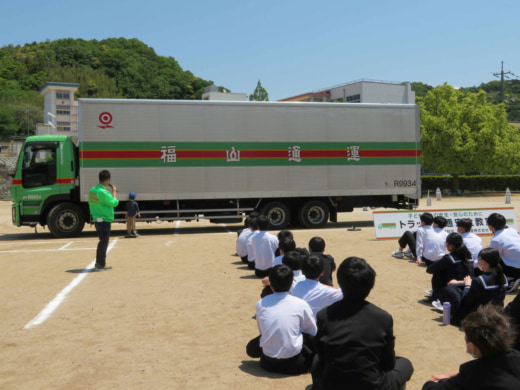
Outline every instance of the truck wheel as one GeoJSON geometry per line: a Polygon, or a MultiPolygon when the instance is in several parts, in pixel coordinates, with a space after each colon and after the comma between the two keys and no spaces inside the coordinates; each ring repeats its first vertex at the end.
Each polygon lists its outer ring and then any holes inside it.
{"type": "Polygon", "coordinates": [[[270,222],[269,228],[274,229],[282,229],[286,228],[289,224],[290,220],[290,212],[288,207],[284,203],[280,202],[272,202],[267,204],[261,209],[260,213],[266,215],[270,222]]]}
{"type": "Polygon", "coordinates": [[[309,201],[302,206],[299,210],[298,214],[298,218],[301,226],[308,228],[319,228],[324,226],[328,222],[329,216],[329,210],[327,206],[324,202],[320,201],[309,201]]]}
{"type": "Polygon", "coordinates": [[[50,231],[55,237],[70,237],[79,235],[83,229],[85,222],[84,214],[80,207],[73,203],[63,203],[65,204],[60,204],[52,208],[47,217],[47,224],[50,231]]]}

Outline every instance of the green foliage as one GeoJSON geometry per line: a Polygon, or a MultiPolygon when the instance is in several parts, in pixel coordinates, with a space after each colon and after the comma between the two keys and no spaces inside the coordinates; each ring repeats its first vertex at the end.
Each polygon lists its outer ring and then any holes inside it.
{"type": "Polygon", "coordinates": [[[433,86],[420,82],[411,82],[411,87],[412,91],[414,91],[417,98],[424,98],[429,91],[433,89],[433,86]]]}
{"type": "MultiPolygon", "coordinates": [[[[507,115],[509,121],[520,121],[520,80],[516,79],[512,80],[505,80],[504,87],[504,102],[507,115]]],[[[501,102],[500,94],[501,88],[501,82],[498,80],[494,80],[487,83],[483,83],[477,87],[461,88],[462,91],[467,92],[472,92],[476,93],[480,90],[484,90],[487,95],[488,101],[497,104],[501,102]]]]}
{"type": "Polygon", "coordinates": [[[517,151],[520,149],[520,135],[515,126],[508,124],[504,106],[489,103],[485,92],[481,91],[477,93],[465,93],[445,84],[435,88],[428,93],[421,104],[421,133],[422,161],[423,169],[450,174],[454,176],[454,188],[458,188],[458,177],[463,174],[480,173],[489,173],[506,174],[518,172],[520,168],[520,157],[517,151]]]}
{"type": "Polygon", "coordinates": [[[25,135],[27,119],[21,119],[20,113],[29,106],[31,130],[34,123],[41,122],[43,103],[43,98],[39,94],[39,90],[47,82],[63,82],[81,84],[75,97],[170,99],[200,99],[205,87],[214,83],[194,76],[191,72],[183,70],[174,58],[158,56],[153,49],[136,39],[112,38],[99,41],[67,38],[54,41],[27,44],[22,47],[10,45],[0,48],[0,136],[25,135]]]}
{"type": "MultiPolygon", "coordinates": [[[[503,191],[505,192],[508,187],[511,191],[520,191],[520,175],[483,175],[467,176],[463,175],[459,177],[460,189],[466,191],[478,192],[493,191],[503,191]]],[[[449,189],[453,188],[453,176],[422,176],[421,184],[422,192],[426,194],[429,189],[431,197],[435,192],[436,188],[445,189],[449,189]]]]}
{"type": "Polygon", "coordinates": [[[266,90],[262,86],[260,80],[259,80],[255,89],[252,95],[249,96],[249,100],[252,101],[269,101],[268,94],[266,90]]]}

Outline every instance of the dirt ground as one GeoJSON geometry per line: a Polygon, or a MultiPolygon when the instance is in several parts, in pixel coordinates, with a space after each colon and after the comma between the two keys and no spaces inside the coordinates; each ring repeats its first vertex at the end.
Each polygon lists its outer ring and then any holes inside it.
{"type": "MultiPolygon", "coordinates": [[[[105,272],[84,272],[85,268],[94,261],[97,236],[90,226],[80,237],[71,240],[53,239],[46,229],[17,228],[11,225],[11,203],[0,202],[0,354],[0,389],[262,389],[269,388],[310,390],[311,375],[292,377],[262,371],[257,361],[245,354],[245,344],[259,333],[253,317],[261,289],[261,282],[234,256],[237,225],[212,225],[208,223],[138,224],[139,239],[124,239],[124,225],[114,225],[107,263],[115,268],[105,272]],[[23,329],[77,277],[84,277],[41,324],[23,329]]],[[[356,210],[352,213],[342,214],[340,222],[319,230],[293,230],[297,246],[305,246],[311,237],[321,235],[327,243],[326,252],[335,257],[338,266],[344,258],[353,255],[365,258],[377,271],[376,285],[368,300],[390,312],[394,316],[397,354],[408,357],[416,369],[407,389],[419,389],[432,374],[451,371],[470,358],[466,353],[463,333],[453,326],[442,326],[441,314],[430,307],[419,303],[431,281],[424,268],[405,260],[394,259],[389,254],[397,248],[395,240],[376,240],[370,211],[356,210]],[[352,224],[361,227],[361,231],[348,231],[352,224]]],[[[514,195],[512,205],[505,205],[505,195],[445,198],[428,207],[424,199],[419,209],[518,206],[520,196],[514,195]]],[[[489,243],[491,237],[483,237],[484,245],[489,243]]],[[[506,303],[515,297],[509,293],[506,303]]]]}

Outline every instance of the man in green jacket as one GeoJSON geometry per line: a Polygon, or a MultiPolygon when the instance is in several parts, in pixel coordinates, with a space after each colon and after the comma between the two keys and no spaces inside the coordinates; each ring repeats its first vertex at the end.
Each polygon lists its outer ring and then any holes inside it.
{"type": "Polygon", "coordinates": [[[111,228],[111,223],[114,219],[114,209],[120,202],[116,199],[117,193],[116,186],[110,185],[111,176],[109,170],[102,170],[99,174],[99,184],[91,188],[89,192],[89,198],[88,202],[91,214],[95,223],[95,227],[99,237],[96,256],[95,270],[105,270],[113,268],[106,265],[106,256],[111,228]],[[113,195],[105,188],[109,185],[113,190],[113,195]]]}

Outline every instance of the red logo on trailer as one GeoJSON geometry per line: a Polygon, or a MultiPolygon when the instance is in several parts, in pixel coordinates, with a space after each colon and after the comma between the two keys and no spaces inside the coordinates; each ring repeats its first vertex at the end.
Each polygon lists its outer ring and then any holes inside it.
{"type": "Polygon", "coordinates": [[[99,125],[97,126],[103,129],[109,128],[113,128],[114,127],[109,124],[112,122],[112,115],[108,112],[102,112],[99,116],[99,121],[104,125],[99,125]]]}

